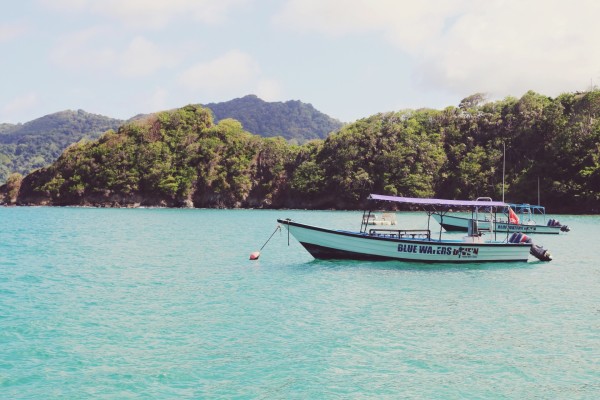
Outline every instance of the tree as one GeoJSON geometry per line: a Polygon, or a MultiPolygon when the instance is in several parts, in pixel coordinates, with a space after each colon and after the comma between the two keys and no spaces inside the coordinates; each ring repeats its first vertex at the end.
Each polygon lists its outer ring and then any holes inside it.
{"type": "Polygon", "coordinates": [[[487,97],[485,94],[481,93],[476,93],[465,98],[460,102],[459,107],[460,109],[465,110],[477,107],[478,106],[485,101],[486,101],[487,97]]]}
{"type": "Polygon", "coordinates": [[[23,176],[18,173],[12,173],[8,178],[6,184],[7,197],[5,201],[10,204],[14,204],[16,202],[19,191],[23,180],[23,176]]]}

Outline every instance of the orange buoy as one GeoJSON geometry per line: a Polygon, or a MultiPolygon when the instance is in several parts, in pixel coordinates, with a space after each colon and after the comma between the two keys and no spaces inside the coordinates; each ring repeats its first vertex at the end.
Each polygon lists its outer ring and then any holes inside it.
{"type": "Polygon", "coordinates": [[[260,256],[260,252],[266,245],[271,239],[278,230],[281,230],[281,226],[279,225],[278,224],[276,228],[273,232],[269,238],[263,245],[260,249],[259,251],[252,252],[249,259],[252,260],[257,260],[260,256]]]}

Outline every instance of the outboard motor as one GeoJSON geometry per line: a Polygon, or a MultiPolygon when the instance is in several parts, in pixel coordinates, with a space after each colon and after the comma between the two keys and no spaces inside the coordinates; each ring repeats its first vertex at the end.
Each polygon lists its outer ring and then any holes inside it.
{"type": "Polygon", "coordinates": [[[552,261],[552,256],[549,250],[543,248],[542,246],[534,244],[533,243],[531,238],[524,234],[519,232],[515,232],[509,237],[508,242],[511,243],[525,243],[532,244],[530,250],[530,254],[537,258],[541,261],[552,261]]]}
{"type": "Polygon", "coordinates": [[[570,230],[570,228],[566,225],[561,225],[559,221],[555,219],[550,219],[548,222],[547,226],[551,226],[560,227],[560,230],[563,232],[569,232],[570,230]]]}
{"type": "Polygon", "coordinates": [[[552,260],[552,256],[550,252],[539,245],[533,244],[530,250],[530,254],[537,258],[541,261],[550,261],[552,260]]]}

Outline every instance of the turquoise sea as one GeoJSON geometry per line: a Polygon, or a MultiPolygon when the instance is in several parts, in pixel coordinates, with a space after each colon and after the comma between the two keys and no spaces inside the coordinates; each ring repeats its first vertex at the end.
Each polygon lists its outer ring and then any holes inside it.
{"type": "MultiPolygon", "coordinates": [[[[315,261],[293,238],[278,232],[264,248],[259,261],[249,261],[249,254],[262,246],[276,228],[276,217],[333,227],[359,229],[361,213],[320,211],[46,208],[0,208],[0,399],[371,399],[600,399],[600,216],[557,216],[573,230],[561,236],[536,235],[532,239],[550,249],[555,259],[551,262],[457,265],[427,265],[393,262],[315,261]]],[[[399,224],[405,228],[424,228],[427,222],[423,213],[398,213],[399,224]]]]}

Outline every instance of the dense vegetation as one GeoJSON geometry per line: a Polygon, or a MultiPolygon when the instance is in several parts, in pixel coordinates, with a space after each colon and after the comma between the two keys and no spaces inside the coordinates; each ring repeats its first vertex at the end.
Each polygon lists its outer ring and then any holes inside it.
{"type": "MultiPolygon", "coordinates": [[[[54,162],[70,144],[83,140],[94,140],[110,129],[116,129],[125,121],[88,113],[82,110],[54,113],[23,124],[14,124],[0,123],[0,184],[4,183],[12,172],[27,174],[36,169],[44,167],[54,162]]],[[[240,121],[248,132],[267,137],[281,136],[293,143],[303,143],[310,139],[324,138],[331,132],[340,128],[342,123],[316,110],[310,105],[299,101],[277,102],[266,102],[252,95],[222,103],[212,103],[208,105],[215,115],[215,121],[231,118],[240,121]]],[[[146,118],[148,116],[141,115],[133,117],[130,121],[146,118]]]]}
{"type": "Polygon", "coordinates": [[[250,95],[225,102],[205,104],[205,106],[213,111],[216,123],[223,119],[231,118],[240,121],[246,131],[266,137],[272,137],[281,136],[293,143],[304,143],[309,140],[326,138],[328,134],[339,129],[343,124],[339,121],[328,116],[318,111],[310,104],[306,104],[299,101],[275,102],[266,102],[254,95],[250,95]]]}
{"type": "Polygon", "coordinates": [[[600,91],[564,94],[553,99],[530,91],[522,97],[484,103],[481,94],[463,100],[459,106],[438,110],[410,110],[374,115],[343,127],[325,140],[314,140],[301,145],[293,145],[280,138],[264,138],[245,132],[239,122],[229,119],[214,123],[210,111],[199,106],[188,106],[124,125],[116,132],[110,131],[95,142],[80,142],[69,147],[55,163],[24,178],[13,176],[3,190],[7,200],[9,190],[20,204],[155,205],[209,207],[256,207],[361,208],[368,193],[470,199],[483,195],[499,199],[502,195],[502,148],[506,146],[506,201],[537,203],[537,186],[539,181],[543,204],[552,212],[600,212],[600,91]]]}
{"type": "Polygon", "coordinates": [[[51,114],[23,124],[0,124],[0,183],[5,182],[11,172],[26,174],[34,170],[48,165],[55,161],[69,145],[83,139],[93,140],[99,138],[101,134],[110,129],[116,129],[123,121],[77,110],[79,111],[65,111],[51,114]]]}

